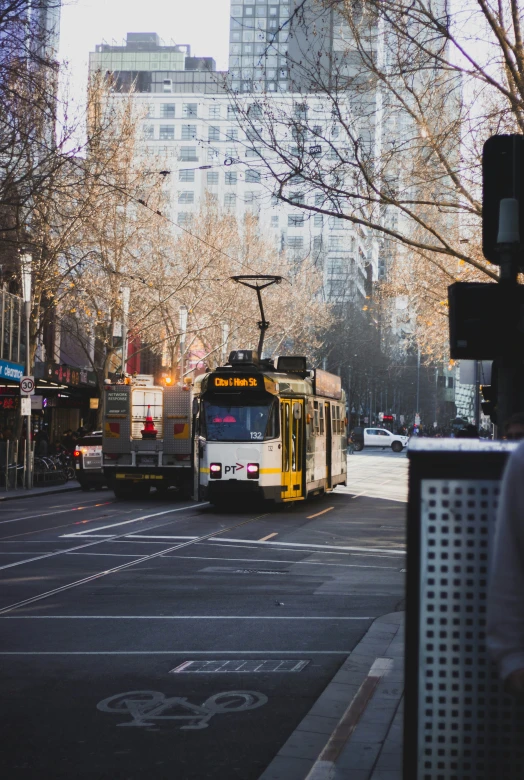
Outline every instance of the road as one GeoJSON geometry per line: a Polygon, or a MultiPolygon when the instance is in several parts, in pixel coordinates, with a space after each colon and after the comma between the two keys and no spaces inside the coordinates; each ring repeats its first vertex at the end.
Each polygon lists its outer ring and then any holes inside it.
{"type": "Polygon", "coordinates": [[[109,491],[61,494],[4,503],[0,519],[0,641],[3,738],[0,765],[8,778],[178,778],[189,780],[236,778],[256,780],[297,726],[376,617],[402,607],[404,595],[404,502],[369,496],[350,488],[371,473],[370,492],[379,493],[380,478],[395,472],[397,486],[407,478],[404,455],[360,453],[349,458],[350,487],[318,500],[286,507],[257,506],[219,514],[211,506],[154,495],[140,502],[116,501],[109,491]]]}

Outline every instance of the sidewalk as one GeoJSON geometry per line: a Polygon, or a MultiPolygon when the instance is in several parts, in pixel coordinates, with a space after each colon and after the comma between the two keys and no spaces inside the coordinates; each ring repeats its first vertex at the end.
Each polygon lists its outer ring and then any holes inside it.
{"type": "Polygon", "coordinates": [[[308,713],[258,780],[402,780],[402,734],[404,651],[404,612],[395,612],[377,618],[308,713]]]}
{"type": "Polygon", "coordinates": [[[77,491],[81,489],[76,479],[69,482],[62,485],[57,485],[46,487],[35,487],[30,490],[20,487],[15,490],[12,489],[8,491],[0,488],[0,503],[5,501],[43,496],[58,493],[77,491]]]}

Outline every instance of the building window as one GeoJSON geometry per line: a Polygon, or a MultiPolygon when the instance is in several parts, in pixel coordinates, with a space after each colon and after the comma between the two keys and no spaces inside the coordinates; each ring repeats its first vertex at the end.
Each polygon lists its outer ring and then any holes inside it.
{"type": "Polygon", "coordinates": [[[227,113],[228,119],[235,118],[239,112],[238,106],[234,105],[228,105],[227,109],[227,113]]]}
{"type": "Polygon", "coordinates": [[[196,136],[196,125],[182,125],[182,129],[181,140],[193,140],[196,136]]]}
{"type": "Polygon", "coordinates": [[[217,160],[219,156],[219,152],[217,149],[209,148],[208,147],[207,154],[207,160],[208,162],[212,162],[217,160]]]}
{"type": "Polygon", "coordinates": [[[168,104],[161,104],[161,117],[164,118],[175,119],[175,103],[170,103],[168,104]]]}
{"type": "Polygon", "coordinates": [[[219,105],[209,106],[209,117],[212,118],[220,118],[221,114],[221,106],[219,105]]]}
{"type": "Polygon", "coordinates": [[[153,140],[154,138],[154,126],[152,125],[144,125],[142,128],[142,136],[144,140],[153,140]]]}
{"type": "Polygon", "coordinates": [[[246,158],[260,157],[261,153],[261,147],[253,147],[251,148],[247,148],[246,151],[246,158]]]}
{"type": "Polygon", "coordinates": [[[279,219],[278,215],[273,215],[275,216],[271,216],[271,227],[274,228],[278,228],[279,224],[279,219]]]}
{"type": "Polygon", "coordinates": [[[190,204],[194,203],[194,197],[195,193],[192,191],[183,191],[178,193],[178,203],[185,204],[190,204]]]}
{"type": "Polygon", "coordinates": [[[344,241],[343,237],[339,236],[330,236],[329,239],[329,247],[331,250],[335,249],[340,250],[344,248],[343,245],[343,241],[344,241]]]}
{"type": "Polygon", "coordinates": [[[304,226],[304,214],[292,214],[288,216],[288,227],[297,227],[299,228],[304,226]]]}
{"type": "Polygon", "coordinates": [[[237,173],[235,172],[226,172],[225,175],[225,184],[228,185],[236,185],[237,183],[237,173]]]}
{"type": "Polygon", "coordinates": [[[290,236],[287,240],[287,244],[290,249],[295,250],[299,250],[303,248],[304,240],[302,236],[299,237],[295,236],[290,236]]]}
{"type": "Polygon", "coordinates": [[[236,194],[234,193],[226,193],[224,197],[224,206],[227,208],[234,208],[236,205],[236,194]]]}
{"type": "Polygon", "coordinates": [[[180,147],[180,160],[184,162],[193,161],[198,161],[197,152],[197,148],[192,146],[190,147],[180,147]]]}
{"type": "Polygon", "coordinates": [[[324,201],[324,195],[321,193],[316,193],[315,196],[314,202],[315,206],[322,206],[324,201]]]}
{"type": "Polygon", "coordinates": [[[180,170],[179,173],[179,181],[184,182],[194,182],[195,178],[195,171],[193,170],[180,170]]]}
{"type": "Polygon", "coordinates": [[[191,222],[192,218],[192,214],[188,212],[179,212],[177,217],[177,221],[179,225],[186,225],[191,222]]]}
{"type": "Polygon", "coordinates": [[[235,141],[239,140],[238,139],[238,129],[236,128],[231,127],[227,129],[226,140],[235,141]]]}
{"type": "Polygon", "coordinates": [[[447,387],[449,388],[453,388],[454,386],[454,376],[453,378],[452,376],[447,378],[447,387]]]}
{"type": "Polygon", "coordinates": [[[289,198],[291,202],[299,204],[304,204],[305,202],[305,197],[303,193],[299,191],[295,191],[290,193],[289,198]]]}
{"type": "Polygon", "coordinates": [[[260,183],[260,172],[256,171],[248,170],[246,173],[245,177],[245,181],[248,183],[260,183]]]}
{"type": "Polygon", "coordinates": [[[174,140],[174,126],[164,126],[160,125],[159,134],[159,140],[174,140]]]}
{"type": "Polygon", "coordinates": [[[208,171],[207,174],[207,184],[210,185],[217,185],[219,182],[219,173],[217,172],[212,172],[208,171]]]}
{"type": "Polygon", "coordinates": [[[220,139],[220,127],[216,126],[210,126],[208,129],[208,140],[211,141],[219,141],[220,139]]]}
{"type": "Polygon", "coordinates": [[[322,236],[320,235],[318,236],[314,236],[313,239],[313,250],[317,252],[321,252],[323,243],[322,236]]]}
{"type": "Polygon", "coordinates": [[[323,215],[321,214],[315,214],[314,219],[314,227],[323,227],[323,215]]]}
{"type": "Polygon", "coordinates": [[[275,206],[279,204],[279,197],[278,199],[277,195],[272,195],[271,198],[271,206],[275,206]]]}
{"type": "Polygon", "coordinates": [[[197,117],[198,104],[194,103],[187,103],[183,105],[183,117],[197,117]]]}
{"type": "Polygon", "coordinates": [[[146,106],[146,112],[147,110],[146,116],[150,118],[154,118],[155,116],[155,104],[149,104],[147,105],[146,106]]]}

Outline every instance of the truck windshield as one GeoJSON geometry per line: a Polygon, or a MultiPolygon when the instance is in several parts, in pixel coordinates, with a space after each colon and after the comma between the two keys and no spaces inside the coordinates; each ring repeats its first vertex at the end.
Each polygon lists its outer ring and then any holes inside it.
{"type": "Polygon", "coordinates": [[[220,399],[220,401],[204,401],[203,429],[202,434],[210,441],[246,441],[272,439],[278,435],[278,412],[276,402],[272,399],[239,405],[230,405],[227,401],[220,399]]]}

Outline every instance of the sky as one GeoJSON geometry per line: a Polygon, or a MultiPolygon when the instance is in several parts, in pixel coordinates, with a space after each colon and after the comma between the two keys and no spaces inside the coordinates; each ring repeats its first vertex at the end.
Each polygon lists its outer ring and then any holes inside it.
{"type": "Polygon", "coordinates": [[[87,65],[89,52],[94,50],[96,44],[103,42],[121,44],[127,32],[157,32],[166,44],[172,42],[190,44],[193,56],[213,56],[217,62],[217,69],[227,69],[228,59],[229,14],[230,0],[62,0],[59,60],[68,62],[71,75],[71,93],[81,102],[87,81],[87,65]]]}

